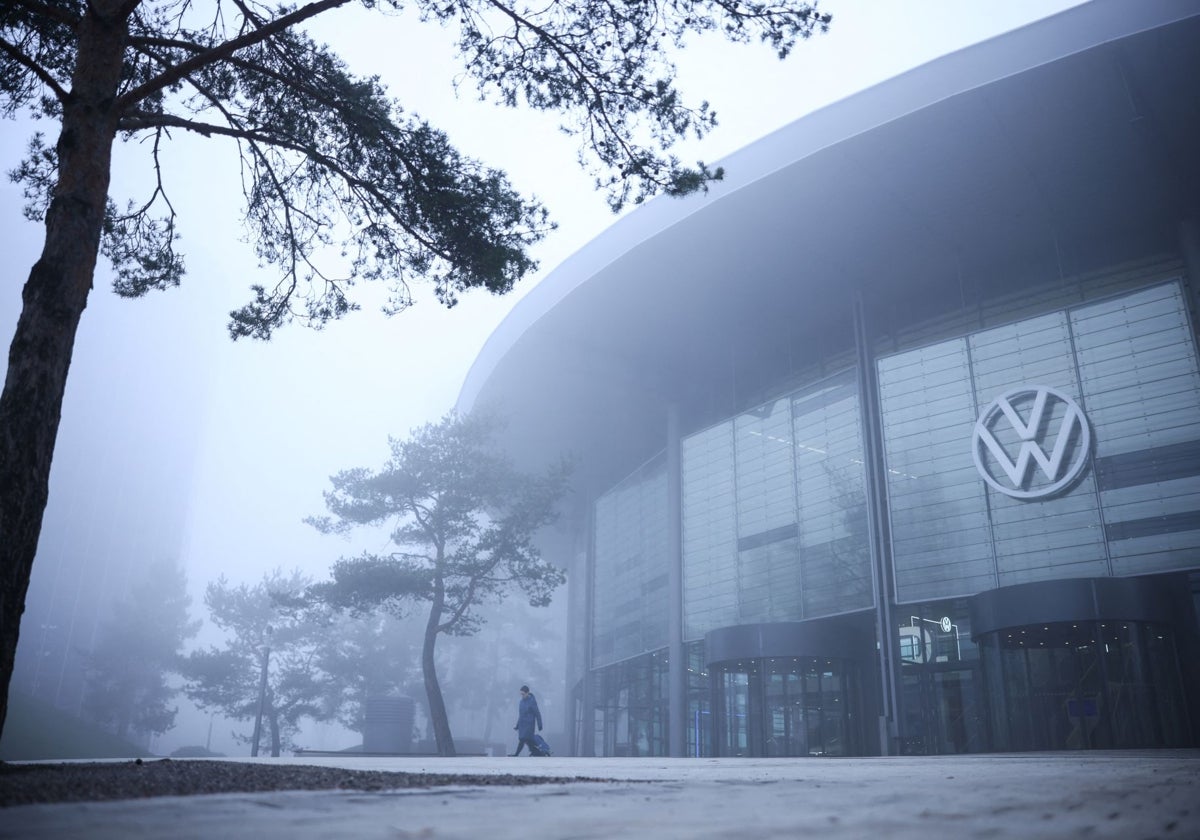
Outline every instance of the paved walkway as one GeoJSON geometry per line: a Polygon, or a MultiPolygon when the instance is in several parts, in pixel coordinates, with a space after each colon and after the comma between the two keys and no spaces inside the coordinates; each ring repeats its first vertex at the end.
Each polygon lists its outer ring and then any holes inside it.
{"type": "Polygon", "coordinates": [[[1200,839],[1200,751],[1027,754],[917,758],[793,759],[382,758],[264,759],[356,769],[421,772],[603,777],[617,781],[508,787],[468,786],[387,793],[287,792],[23,806],[0,810],[0,838],[205,838],[304,839],[315,838],[467,840],[635,838],[869,838],[881,840],[963,840],[970,838],[1111,838],[1115,840],[1200,839]]]}

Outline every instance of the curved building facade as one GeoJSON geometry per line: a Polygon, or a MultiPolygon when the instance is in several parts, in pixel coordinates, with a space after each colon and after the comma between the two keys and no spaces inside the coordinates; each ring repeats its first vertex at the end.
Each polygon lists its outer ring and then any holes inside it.
{"type": "Polygon", "coordinates": [[[624,218],[534,288],[490,340],[468,377],[459,406],[495,405],[511,417],[504,443],[529,467],[572,451],[578,462],[570,513],[545,545],[569,567],[571,719],[575,754],[804,756],[1181,746],[1200,744],[1200,366],[1196,330],[1200,260],[1200,7],[1196,2],[1098,0],[944,58],[801,119],[722,162],[730,175],[706,196],[653,202],[624,218]]]}

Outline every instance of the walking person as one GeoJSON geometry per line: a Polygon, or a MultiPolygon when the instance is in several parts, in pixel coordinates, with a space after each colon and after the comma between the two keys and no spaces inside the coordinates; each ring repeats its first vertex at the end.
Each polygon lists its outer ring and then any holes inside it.
{"type": "Polygon", "coordinates": [[[518,746],[512,756],[518,756],[523,748],[528,746],[531,756],[538,756],[543,754],[535,743],[535,723],[537,731],[542,730],[542,720],[536,699],[526,684],[520,687],[521,698],[519,708],[518,720],[514,728],[518,733],[518,746]]]}

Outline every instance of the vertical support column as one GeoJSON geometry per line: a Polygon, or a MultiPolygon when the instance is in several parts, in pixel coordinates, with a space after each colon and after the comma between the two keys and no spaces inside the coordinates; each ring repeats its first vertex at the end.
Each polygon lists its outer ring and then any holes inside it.
{"type": "Polygon", "coordinates": [[[684,757],[686,752],[687,692],[687,664],[683,640],[682,520],[681,459],[681,443],[678,405],[671,403],[667,409],[667,436],[666,455],[668,527],[667,531],[668,589],[669,593],[668,614],[669,627],[668,634],[668,738],[669,756],[684,757]]]}
{"type": "Polygon", "coordinates": [[[585,644],[583,653],[582,700],[580,735],[581,741],[579,755],[590,757],[595,756],[595,678],[593,668],[594,608],[595,548],[595,508],[594,499],[588,498],[585,518],[586,526],[586,549],[583,573],[585,590],[584,601],[584,632],[585,644]]]}
{"type": "Polygon", "coordinates": [[[886,534],[886,473],[881,435],[881,421],[873,358],[862,293],[858,291],[855,295],[853,316],[858,372],[860,419],[863,436],[868,520],[872,567],[872,577],[876,606],[875,610],[877,650],[882,697],[879,731],[881,755],[898,754],[897,651],[897,635],[892,614],[892,588],[886,534]]]}
{"type": "Polygon", "coordinates": [[[1187,284],[1190,294],[1192,310],[1195,315],[1200,315],[1200,212],[1185,219],[1179,224],[1179,249],[1184,261],[1188,277],[1187,284]]]}

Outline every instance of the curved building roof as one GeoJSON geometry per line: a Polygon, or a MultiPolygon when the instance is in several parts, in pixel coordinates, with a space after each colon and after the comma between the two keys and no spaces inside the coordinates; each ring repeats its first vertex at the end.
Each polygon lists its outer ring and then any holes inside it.
{"type": "Polygon", "coordinates": [[[497,403],[510,418],[505,444],[527,465],[570,451],[588,453],[578,478],[592,490],[610,485],[663,446],[668,404],[683,406],[685,418],[726,416],[741,408],[766,380],[782,357],[847,346],[853,296],[882,312],[931,306],[965,277],[1004,282],[996,267],[1047,278],[1144,255],[1175,250],[1177,225],[1200,207],[1200,2],[1196,0],[1096,0],[937,60],[804,117],[721,161],[727,176],[705,195],[653,201],[624,217],[543,279],[493,333],[464,381],[458,408],[497,403]]]}

